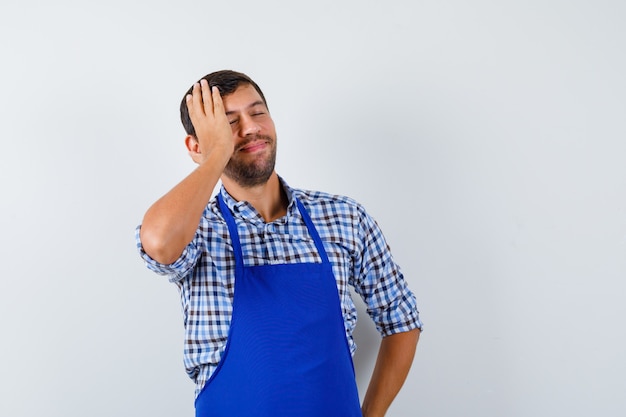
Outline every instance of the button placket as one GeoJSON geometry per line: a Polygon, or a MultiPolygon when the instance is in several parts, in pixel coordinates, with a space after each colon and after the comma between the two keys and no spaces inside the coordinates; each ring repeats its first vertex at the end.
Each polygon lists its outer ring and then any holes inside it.
{"type": "Polygon", "coordinates": [[[277,264],[282,263],[282,259],[280,257],[275,244],[276,240],[273,235],[276,233],[276,227],[274,223],[267,223],[264,227],[264,234],[266,246],[267,247],[268,259],[271,264],[277,264]]]}

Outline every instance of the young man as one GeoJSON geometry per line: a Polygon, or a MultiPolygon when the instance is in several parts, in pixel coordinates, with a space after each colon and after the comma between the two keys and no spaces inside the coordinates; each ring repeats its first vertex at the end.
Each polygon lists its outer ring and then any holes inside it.
{"type": "Polygon", "coordinates": [[[196,383],[196,416],[288,416],[317,417],[383,416],[404,382],[413,359],[421,326],[415,301],[375,221],[357,203],[349,198],[291,188],[274,170],[276,154],[276,131],[264,96],[257,84],[244,74],[231,71],[219,71],[205,76],[188,91],[181,104],[181,118],[186,131],[185,144],[197,168],[150,207],[137,231],[138,249],[150,269],[168,276],[180,289],[186,334],[184,356],[187,373],[196,383]],[[365,300],[369,313],[383,337],[375,369],[361,408],[359,401],[351,356],[356,348],[351,335],[356,323],[356,310],[349,295],[349,284],[365,300]],[[214,199],[212,193],[220,178],[223,186],[214,199]]]}

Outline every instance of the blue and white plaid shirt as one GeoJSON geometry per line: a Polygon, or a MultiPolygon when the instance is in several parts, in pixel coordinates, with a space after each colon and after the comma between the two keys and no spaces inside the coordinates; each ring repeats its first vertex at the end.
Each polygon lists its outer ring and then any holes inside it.
{"type": "MultiPolygon", "coordinates": [[[[352,353],[357,349],[352,336],[357,319],[357,312],[350,295],[348,285],[352,286],[366,303],[368,312],[381,335],[385,336],[422,327],[414,295],[408,288],[399,267],[394,261],[381,230],[360,204],[350,198],[312,191],[292,189],[281,179],[289,201],[287,215],[268,224],[247,201],[237,202],[222,188],[220,192],[232,212],[238,227],[245,266],[292,263],[321,262],[314,243],[293,199],[295,195],[307,210],[323,242],[335,276],[341,303],[347,339],[352,353]]],[[[169,265],[160,264],[149,257],[143,250],[139,236],[140,225],[136,230],[137,246],[148,268],[160,274],[168,276],[178,287],[180,292],[185,326],[184,361],[188,375],[196,382],[196,396],[216,368],[225,349],[232,312],[235,263],[227,225],[220,212],[214,197],[205,210],[194,238],[175,262],[169,265]]]]}

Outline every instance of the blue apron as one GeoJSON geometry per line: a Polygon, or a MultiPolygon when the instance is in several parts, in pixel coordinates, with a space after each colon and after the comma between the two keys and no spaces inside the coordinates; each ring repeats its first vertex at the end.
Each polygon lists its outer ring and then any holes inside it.
{"type": "Polygon", "coordinates": [[[348,346],[335,278],[320,237],[303,205],[296,199],[297,206],[320,255],[323,263],[307,263],[253,266],[244,266],[238,232],[233,216],[218,193],[219,207],[228,225],[236,263],[233,311],[226,349],[217,368],[196,399],[196,417],[362,417],[352,361],[348,346]]]}

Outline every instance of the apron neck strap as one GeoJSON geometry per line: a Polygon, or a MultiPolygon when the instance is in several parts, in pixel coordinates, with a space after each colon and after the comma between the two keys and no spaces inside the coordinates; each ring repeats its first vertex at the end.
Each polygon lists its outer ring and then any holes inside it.
{"type": "MultiPolygon", "coordinates": [[[[232,242],[237,269],[243,268],[243,256],[237,226],[231,212],[220,193],[217,194],[218,206],[227,224],[232,242]]],[[[294,199],[298,209],[307,227],[309,233],[313,239],[319,254],[322,260],[322,263],[329,264],[329,259],[325,250],[321,239],[307,211],[300,201],[294,195],[294,199]]]]}
{"type": "Polygon", "coordinates": [[[294,199],[300,212],[302,217],[306,224],[309,232],[314,241],[319,254],[321,258],[323,263],[329,264],[330,263],[326,252],[323,245],[321,238],[310,217],[307,211],[301,202],[294,195],[294,199]]]}
{"type": "Polygon", "coordinates": [[[220,210],[227,224],[233,248],[233,251],[236,263],[236,271],[237,275],[240,273],[243,267],[243,260],[242,251],[236,224],[230,210],[226,204],[220,193],[218,193],[217,197],[220,210]]]}

